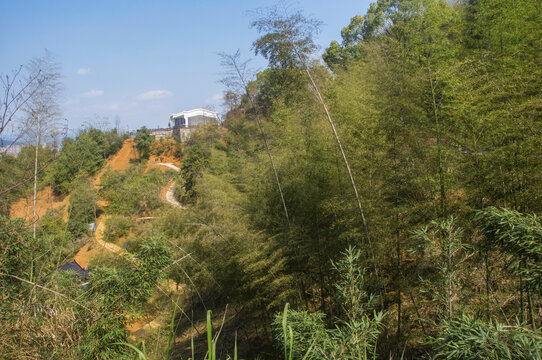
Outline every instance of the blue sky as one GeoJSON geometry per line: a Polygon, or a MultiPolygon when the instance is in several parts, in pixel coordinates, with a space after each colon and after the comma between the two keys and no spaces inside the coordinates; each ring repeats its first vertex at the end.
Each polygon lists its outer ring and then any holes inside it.
{"type": "MultiPolygon", "coordinates": [[[[60,101],[63,117],[68,119],[70,128],[79,128],[84,124],[107,118],[112,125],[118,116],[123,128],[136,129],[144,125],[148,127],[165,127],[171,113],[204,106],[219,110],[224,89],[219,82],[221,70],[217,52],[233,52],[239,48],[244,59],[254,58],[250,44],[259,36],[250,26],[250,10],[273,5],[276,1],[256,0],[221,1],[217,0],[167,1],[100,1],[58,0],[52,1],[0,0],[0,10],[4,29],[0,34],[0,73],[9,73],[36,56],[41,56],[47,48],[60,64],[64,89],[60,101]]],[[[323,21],[322,32],[316,40],[323,50],[333,40],[340,40],[340,30],[347,25],[352,16],[365,13],[370,1],[348,0],[336,1],[304,0],[296,3],[306,14],[323,21]]],[[[265,59],[255,58],[251,65],[256,68],[265,68],[265,59]]]]}

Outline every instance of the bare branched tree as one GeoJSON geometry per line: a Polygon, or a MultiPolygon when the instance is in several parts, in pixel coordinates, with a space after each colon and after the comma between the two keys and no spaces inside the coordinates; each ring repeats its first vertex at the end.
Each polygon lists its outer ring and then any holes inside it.
{"type": "MultiPolygon", "coordinates": [[[[19,112],[34,94],[37,88],[34,86],[37,80],[40,75],[40,71],[21,80],[22,65],[10,75],[4,74],[0,75],[2,90],[0,101],[0,147],[4,147],[4,140],[7,132],[10,127],[14,130],[14,120],[19,112]]],[[[6,146],[5,153],[13,143],[14,145],[24,134],[24,130],[13,135],[10,146],[6,146]]]]}
{"type": "Polygon", "coordinates": [[[59,66],[54,60],[47,50],[43,56],[35,58],[31,60],[27,67],[29,75],[27,79],[33,79],[34,74],[38,74],[34,81],[30,85],[32,95],[26,102],[24,106],[24,112],[27,114],[25,128],[29,129],[27,134],[35,139],[35,156],[34,179],[34,202],[33,219],[34,239],[36,235],[37,213],[36,209],[37,197],[38,153],[41,144],[49,137],[53,139],[58,136],[58,123],[61,115],[57,101],[61,88],[59,66]]]}
{"type": "Polygon", "coordinates": [[[253,95],[250,90],[248,85],[250,79],[254,77],[253,73],[248,67],[248,60],[242,62],[239,49],[233,54],[221,53],[218,55],[222,58],[221,64],[226,70],[223,79],[220,81],[234,94],[244,93],[248,99],[251,106],[254,110],[257,123],[264,142],[267,154],[274,174],[275,180],[280,196],[288,226],[290,229],[290,221],[287,208],[279,179],[278,172],[273,159],[265,132],[262,125],[259,112],[255,105],[253,95]]]}

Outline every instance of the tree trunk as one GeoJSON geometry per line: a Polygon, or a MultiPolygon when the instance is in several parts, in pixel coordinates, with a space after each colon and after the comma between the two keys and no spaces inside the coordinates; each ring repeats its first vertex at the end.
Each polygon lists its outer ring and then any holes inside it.
{"type": "Polygon", "coordinates": [[[35,154],[34,175],[34,179],[33,214],[33,237],[35,241],[36,235],[37,213],[37,183],[38,161],[38,153],[40,142],[40,128],[41,124],[39,111],[37,117],[37,130],[35,146],[35,154]]]}
{"type": "Polygon", "coordinates": [[[435,91],[430,69],[428,69],[430,85],[431,86],[432,102],[434,119],[435,123],[437,140],[438,162],[439,174],[440,196],[440,206],[441,216],[445,219],[447,215],[446,196],[444,178],[444,168],[442,158],[441,132],[440,127],[440,120],[438,114],[436,100],[435,95],[435,91]]]}

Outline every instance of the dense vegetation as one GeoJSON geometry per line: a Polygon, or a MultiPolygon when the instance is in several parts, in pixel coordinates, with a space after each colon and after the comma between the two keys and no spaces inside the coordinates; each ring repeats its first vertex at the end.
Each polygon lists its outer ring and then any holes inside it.
{"type": "MultiPolygon", "coordinates": [[[[299,12],[287,14],[275,9],[256,18],[252,25],[262,34],[252,45],[270,64],[253,78],[239,54],[224,55],[227,114],[223,126],[207,125],[182,146],[170,144],[177,156],[183,156],[179,173],[147,169],[146,158],[167,152],[165,143],[157,143],[146,129],[139,130],[135,140],[140,159],[125,172],[105,171],[96,187],[90,179],[124,140],[93,129],[82,131],[76,139],[66,139],[58,154],[42,152],[42,163],[51,162],[42,181],[61,193],[70,192],[68,219],[54,212],[43,218],[35,238],[21,219],[0,218],[0,256],[1,320],[7,334],[0,340],[6,358],[131,358],[135,353],[127,344],[126,324],[146,316],[162,321],[162,326],[137,338],[133,343],[150,358],[223,357],[238,351],[243,358],[346,359],[392,358],[485,359],[540,359],[542,355],[541,317],[542,305],[542,113],[540,52],[542,37],[540,5],[536,0],[509,1],[377,0],[364,16],[354,16],[341,33],[342,42],[332,42],[318,62],[313,39],[320,24],[299,12]],[[108,252],[93,259],[88,284],[81,287],[72,273],[55,271],[88,237],[88,224],[104,213],[104,240],[125,247],[123,255],[108,252]],[[168,179],[176,180],[175,195],[185,209],[166,205],[159,199],[168,179]],[[220,336],[207,340],[204,329],[206,311],[211,309],[225,320],[208,326],[220,329],[220,336]],[[183,292],[165,289],[168,280],[183,292]]],[[[0,164],[14,163],[21,178],[33,162],[31,149],[16,159],[5,157],[0,164]]],[[[6,181],[2,212],[7,213],[8,203],[26,192],[11,189],[6,181]]]]}
{"type": "MultiPolygon", "coordinates": [[[[370,304],[377,313],[366,313],[368,324],[380,324],[377,345],[366,354],[414,358],[430,354],[447,358],[510,358],[539,356],[540,326],[540,222],[536,215],[542,211],[540,65],[540,9],[536,2],[469,1],[451,3],[436,1],[377,1],[364,16],[355,16],[342,32],[342,43],[333,42],[323,55],[326,66],[311,60],[313,31],[318,24],[299,13],[288,15],[272,11],[252,24],[263,34],[253,43],[255,50],[269,60],[269,67],[247,82],[245,64],[237,54],[225,57],[229,110],[222,142],[211,143],[202,136],[193,140],[183,164],[183,177],[190,192],[186,197],[199,199],[188,215],[205,226],[182,228],[182,247],[198,259],[190,274],[207,307],[224,302],[238,304],[249,319],[265,338],[274,314],[288,302],[295,311],[292,316],[295,342],[303,348],[294,354],[304,354],[311,346],[311,334],[322,334],[322,329],[339,328],[350,320],[340,301],[340,278],[333,266],[342,260],[343,251],[353,245],[362,252],[356,264],[364,275],[359,291],[375,298],[370,304]],[[359,207],[351,183],[359,193],[359,207]],[[502,339],[492,346],[490,337],[502,339]]],[[[349,334],[333,340],[334,334],[320,335],[312,349],[316,358],[354,357],[349,334]],[[346,344],[337,352],[324,344],[346,344]]],[[[357,306],[369,306],[366,300],[357,306]]]]}

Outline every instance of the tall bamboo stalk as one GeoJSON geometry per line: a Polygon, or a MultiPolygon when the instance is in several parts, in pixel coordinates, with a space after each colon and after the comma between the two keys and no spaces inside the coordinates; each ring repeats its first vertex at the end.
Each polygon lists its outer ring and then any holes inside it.
{"type": "Polygon", "coordinates": [[[374,251],[366,220],[360,198],[352,172],[336,129],[334,123],[319,89],[314,80],[311,74],[304,56],[300,53],[291,37],[287,36],[293,48],[303,67],[303,70],[307,75],[315,92],[317,98],[322,107],[327,118],[338,146],[339,150],[348,173],[350,182],[354,191],[355,196],[360,217],[361,218],[371,257],[373,261],[373,266],[378,285],[380,292],[382,291],[380,281],[376,264],[374,251]]]}
{"type": "Polygon", "coordinates": [[[238,63],[237,59],[238,53],[236,55],[220,54],[226,61],[229,66],[233,67],[241,83],[246,95],[249,100],[251,107],[255,109],[256,113],[256,120],[265,145],[266,151],[269,158],[274,175],[277,186],[279,192],[285,215],[289,230],[291,226],[288,212],[283,193],[275,164],[271,153],[266,135],[261,122],[260,116],[257,110],[254,102],[253,97],[250,93],[248,88],[248,84],[238,63]]]}
{"type": "MultiPolygon", "coordinates": [[[[38,154],[40,143],[40,131],[41,123],[40,118],[41,112],[42,98],[40,94],[40,98],[39,105],[37,114],[37,128],[35,148],[34,178],[33,208],[33,237],[34,241],[36,240],[37,224],[37,184],[38,162],[38,154]]],[[[31,258],[30,281],[34,280],[33,279],[34,273],[34,266],[33,251],[31,251],[31,258]]]]}
{"type": "Polygon", "coordinates": [[[444,178],[444,173],[442,157],[441,133],[440,124],[440,119],[439,119],[436,101],[435,92],[433,81],[430,69],[428,67],[428,74],[431,88],[432,100],[433,113],[436,129],[437,140],[438,162],[439,172],[440,194],[440,201],[441,215],[444,219],[447,215],[446,196],[444,178]]]}
{"type": "MultiPolygon", "coordinates": [[[[36,239],[36,235],[37,213],[37,184],[38,162],[38,151],[40,143],[40,127],[41,123],[40,118],[40,112],[38,109],[37,118],[37,128],[35,148],[34,181],[33,205],[33,236],[34,240],[36,239]]],[[[40,108],[41,106],[41,99],[40,101],[40,108]]]]}

